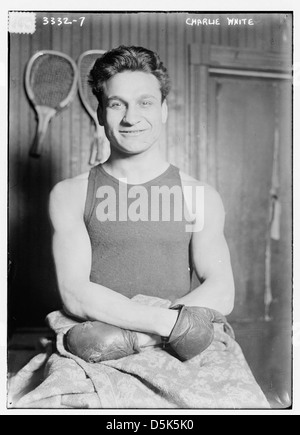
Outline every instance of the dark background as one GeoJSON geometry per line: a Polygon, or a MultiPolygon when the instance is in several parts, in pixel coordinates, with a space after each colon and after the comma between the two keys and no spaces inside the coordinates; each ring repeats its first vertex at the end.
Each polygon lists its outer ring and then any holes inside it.
{"type": "Polygon", "coordinates": [[[162,150],[169,161],[191,175],[215,186],[222,196],[227,213],[226,234],[231,253],[237,291],[235,308],[230,318],[250,365],[261,385],[274,390],[282,403],[290,394],[291,313],[292,276],[291,263],[291,197],[292,175],[291,81],[281,76],[291,70],[292,42],[292,14],[284,13],[251,14],[119,13],[37,13],[37,31],[33,34],[10,34],[9,163],[9,253],[11,264],[9,277],[8,312],[10,334],[18,330],[45,326],[44,319],[49,312],[61,308],[51,250],[51,229],[48,216],[48,196],[53,186],[61,180],[89,170],[89,156],[94,127],[77,94],[71,105],[52,120],[45,139],[43,155],[37,160],[28,156],[35,133],[36,125],[35,113],[27,98],[24,87],[24,73],[27,62],[35,52],[45,49],[62,51],[77,61],[80,54],[89,49],[108,49],[122,44],[141,45],[158,52],[166,65],[172,78],[173,88],[169,98],[169,120],[164,132],[162,150]],[[278,184],[276,192],[282,207],[279,240],[269,240],[272,180],[275,144],[278,144],[278,184]],[[86,16],[83,25],[43,25],[42,17],[67,17],[71,19],[86,16]],[[221,19],[222,26],[187,26],[187,17],[221,19]],[[255,26],[227,26],[226,16],[253,19],[255,26]],[[269,279],[273,298],[268,310],[271,320],[265,317],[266,309],[265,298],[269,279]],[[270,271],[265,263],[269,245],[271,254],[270,271]]]}

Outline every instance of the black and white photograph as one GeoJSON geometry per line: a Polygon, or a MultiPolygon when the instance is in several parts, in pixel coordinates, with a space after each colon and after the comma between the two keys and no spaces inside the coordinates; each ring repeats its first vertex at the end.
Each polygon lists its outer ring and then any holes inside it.
{"type": "MultiPolygon", "coordinates": [[[[150,412],[211,411],[284,411],[293,409],[293,75],[294,11],[236,11],[102,10],[44,10],[8,10],[8,134],[7,325],[6,412],[61,411],[116,411],[106,429],[143,429],[141,421],[128,426],[117,419],[117,411],[143,410],[150,412]]],[[[147,428],[191,429],[180,418],[170,422],[152,419],[147,428]]]]}

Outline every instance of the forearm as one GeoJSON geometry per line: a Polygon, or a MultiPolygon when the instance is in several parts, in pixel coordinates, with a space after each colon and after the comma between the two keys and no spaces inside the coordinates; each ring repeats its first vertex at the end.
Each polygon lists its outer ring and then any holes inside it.
{"type": "Polygon", "coordinates": [[[64,305],[69,313],[84,320],[96,320],[120,327],[124,329],[132,330],[148,334],[154,334],[160,336],[168,336],[170,333],[177,319],[177,313],[171,310],[165,308],[153,307],[140,304],[133,301],[119,293],[100,285],[90,282],[86,282],[72,287],[70,286],[62,292],[64,305]]]}
{"type": "Polygon", "coordinates": [[[204,283],[183,297],[173,302],[172,306],[178,304],[182,304],[188,306],[193,306],[204,307],[212,309],[217,311],[226,316],[232,312],[234,304],[234,286],[233,279],[230,278],[226,279],[212,279],[207,279],[204,283]]]}
{"type": "Polygon", "coordinates": [[[144,347],[156,346],[161,344],[162,342],[161,336],[152,334],[148,334],[139,332],[137,332],[138,343],[141,348],[144,347]]]}

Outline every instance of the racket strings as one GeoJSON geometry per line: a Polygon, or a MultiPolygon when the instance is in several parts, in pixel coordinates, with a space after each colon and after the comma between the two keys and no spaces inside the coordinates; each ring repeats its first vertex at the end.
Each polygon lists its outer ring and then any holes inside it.
{"type": "Polygon", "coordinates": [[[91,88],[88,82],[88,78],[91,70],[95,62],[102,55],[98,54],[88,54],[82,58],[80,65],[80,81],[85,102],[95,113],[98,107],[98,103],[97,99],[93,93],[91,88]]]}
{"type": "Polygon", "coordinates": [[[30,83],[35,99],[37,105],[47,106],[53,108],[57,108],[60,104],[63,101],[68,97],[73,85],[74,79],[74,70],[72,64],[66,59],[59,56],[51,55],[44,55],[36,59],[33,65],[30,76],[30,83]]]}
{"type": "Polygon", "coordinates": [[[93,50],[93,51],[86,52],[81,55],[78,62],[79,76],[79,92],[83,105],[95,123],[95,136],[91,144],[90,165],[94,165],[98,163],[106,161],[110,153],[110,146],[105,134],[103,127],[100,128],[97,117],[98,101],[96,97],[93,93],[90,85],[88,81],[91,69],[92,69],[97,59],[103,56],[104,52],[102,51],[93,50]]]}

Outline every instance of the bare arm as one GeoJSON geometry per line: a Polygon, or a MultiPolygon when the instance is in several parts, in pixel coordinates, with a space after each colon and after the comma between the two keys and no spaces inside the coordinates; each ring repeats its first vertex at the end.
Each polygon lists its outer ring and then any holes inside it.
{"type": "Polygon", "coordinates": [[[50,196],[50,217],[54,228],[53,243],[53,251],[56,268],[59,289],[65,310],[70,314],[84,320],[97,320],[127,329],[163,336],[169,335],[177,318],[177,313],[171,310],[155,307],[150,307],[138,304],[119,293],[101,285],[90,282],[91,260],[91,243],[83,219],[83,202],[78,200],[78,186],[81,181],[75,180],[67,180],[55,186],[50,196]]]}
{"type": "Polygon", "coordinates": [[[191,249],[192,260],[194,269],[200,281],[204,283],[185,296],[175,302],[180,303],[190,306],[199,306],[206,307],[217,310],[224,315],[229,315],[233,309],[234,301],[234,282],[228,246],[224,236],[224,231],[225,213],[222,201],[219,195],[214,189],[209,186],[205,186],[204,195],[204,217],[196,216],[199,220],[204,218],[204,225],[202,230],[192,234],[191,249]]]}

